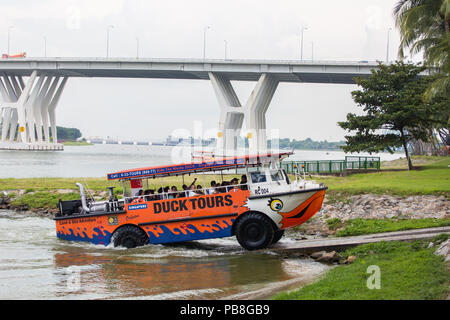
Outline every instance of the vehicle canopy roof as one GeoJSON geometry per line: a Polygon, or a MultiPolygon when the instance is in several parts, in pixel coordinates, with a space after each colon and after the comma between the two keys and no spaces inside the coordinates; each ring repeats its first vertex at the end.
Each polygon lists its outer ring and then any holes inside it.
{"type": "Polygon", "coordinates": [[[282,153],[271,153],[220,158],[216,158],[211,160],[171,165],[157,166],[125,170],[107,174],[107,180],[128,179],[132,179],[151,178],[177,175],[208,171],[227,170],[237,168],[260,166],[261,165],[279,161],[292,154],[292,152],[286,152],[282,153]]]}

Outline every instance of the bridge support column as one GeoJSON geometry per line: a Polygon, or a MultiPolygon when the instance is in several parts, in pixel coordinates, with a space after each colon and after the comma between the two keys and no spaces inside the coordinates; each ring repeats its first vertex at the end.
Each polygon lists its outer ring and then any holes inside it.
{"type": "Polygon", "coordinates": [[[2,128],[1,132],[0,149],[43,150],[63,150],[63,145],[57,143],[56,128],[55,109],[67,81],[67,76],[60,81],[60,77],[42,74],[38,75],[35,70],[25,84],[21,77],[17,77],[5,75],[0,78],[0,92],[4,100],[0,104],[1,111],[2,116],[1,120],[2,128]],[[49,127],[49,117],[53,137],[53,141],[50,140],[49,127]]]}
{"type": "Polygon", "coordinates": [[[218,74],[208,73],[220,107],[220,111],[219,130],[217,136],[217,148],[216,153],[221,155],[236,154],[237,151],[238,141],[245,116],[245,108],[242,107],[238,98],[229,80],[228,80],[218,74]]]}
{"type": "Polygon", "coordinates": [[[242,127],[245,122],[246,129],[244,132],[249,144],[248,154],[263,153],[267,151],[267,145],[266,122],[265,115],[279,82],[277,78],[271,75],[263,73],[260,77],[246,104],[242,106],[230,81],[221,75],[210,72],[209,76],[217,98],[221,111],[219,123],[219,129],[217,141],[217,149],[216,154],[223,155],[232,155],[238,153],[238,140],[242,132],[242,127]]]}

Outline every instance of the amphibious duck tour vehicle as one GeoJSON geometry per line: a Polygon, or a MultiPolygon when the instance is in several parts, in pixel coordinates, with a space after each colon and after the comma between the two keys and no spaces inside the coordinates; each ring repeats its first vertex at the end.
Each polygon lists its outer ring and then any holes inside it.
{"type": "Polygon", "coordinates": [[[64,240],[91,242],[97,244],[120,246],[130,248],[147,244],[158,244],[224,237],[235,236],[240,245],[248,250],[262,249],[278,241],[283,235],[285,229],[297,226],[305,222],[321,209],[327,186],[303,178],[300,174],[291,182],[285,171],[280,168],[279,162],[292,153],[252,155],[206,160],[191,163],[141,168],[107,174],[108,180],[121,180],[124,188],[123,198],[119,199],[114,196],[113,187],[109,187],[109,199],[105,201],[95,201],[86,197],[83,186],[79,184],[81,199],[59,202],[59,213],[55,216],[57,237],[64,240]],[[184,181],[185,177],[194,174],[200,179],[208,178],[210,173],[230,173],[239,172],[240,181],[235,178],[229,182],[223,181],[206,188],[205,184],[196,186],[194,180],[190,187],[184,185],[182,191],[178,191],[176,187],[164,187],[164,177],[178,177],[184,181]],[[148,185],[148,179],[161,179],[161,187],[158,193],[142,187],[148,185]]]}

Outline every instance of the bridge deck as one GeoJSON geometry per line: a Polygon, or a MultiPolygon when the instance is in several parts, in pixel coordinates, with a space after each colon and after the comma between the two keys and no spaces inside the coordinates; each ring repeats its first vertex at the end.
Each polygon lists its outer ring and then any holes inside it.
{"type": "Polygon", "coordinates": [[[157,59],[99,58],[26,58],[22,59],[0,59],[0,74],[20,76],[29,76],[34,69],[53,75],[76,77],[144,78],[175,79],[188,79],[209,80],[209,72],[214,72],[229,80],[246,81],[257,81],[262,73],[276,75],[281,82],[329,83],[354,84],[353,78],[357,76],[366,76],[370,75],[370,70],[377,67],[377,63],[364,61],[354,62],[320,61],[313,62],[309,61],[275,60],[227,60],[209,59],[205,60],[199,59],[157,59]]]}

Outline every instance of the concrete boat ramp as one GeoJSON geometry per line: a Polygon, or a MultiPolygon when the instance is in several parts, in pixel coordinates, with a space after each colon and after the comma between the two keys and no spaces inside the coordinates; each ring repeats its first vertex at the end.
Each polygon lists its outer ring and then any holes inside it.
{"type": "Polygon", "coordinates": [[[281,242],[270,247],[270,251],[274,251],[280,253],[303,253],[308,254],[319,251],[338,251],[346,249],[346,248],[368,243],[373,243],[383,241],[410,241],[426,239],[430,239],[440,234],[444,233],[450,235],[450,226],[440,227],[419,229],[393,232],[379,233],[366,235],[346,237],[339,237],[303,240],[292,242],[281,242]]]}

